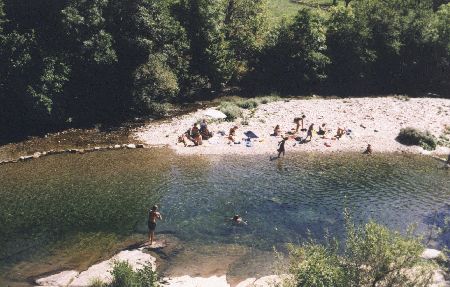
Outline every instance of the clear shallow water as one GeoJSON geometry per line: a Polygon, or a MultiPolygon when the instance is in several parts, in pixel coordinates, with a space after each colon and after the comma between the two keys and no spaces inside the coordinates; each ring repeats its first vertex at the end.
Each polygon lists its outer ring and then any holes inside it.
{"type": "Polygon", "coordinates": [[[308,154],[289,155],[279,161],[269,161],[267,156],[243,157],[236,156],[192,157],[176,157],[166,149],[155,150],[131,150],[100,152],[83,155],[59,155],[23,163],[0,166],[0,268],[6,269],[31,258],[40,260],[36,254],[49,253],[54,244],[86,233],[99,232],[125,237],[131,234],[146,232],[146,214],[149,207],[158,202],[165,220],[158,225],[158,232],[172,234],[190,246],[236,244],[264,251],[281,246],[287,242],[301,242],[311,233],[313,237],[321,238],[326,230],[338,237],[343,233],[343,209],[348,207],[356,221],[366,221],[371,218],[403,232],[410,224],[417,223],[419,233],[427,229],[426,221],[437,211],[446,211],[450,202],[450,171],[439,169],[439,163],[429,158],[417,156],[383,155],[368,157],[355,154],[322,155],[308,154]],[[228,220],[234,213],[241,214],[249,225],[242,227],[232,226],[228,220]]]}

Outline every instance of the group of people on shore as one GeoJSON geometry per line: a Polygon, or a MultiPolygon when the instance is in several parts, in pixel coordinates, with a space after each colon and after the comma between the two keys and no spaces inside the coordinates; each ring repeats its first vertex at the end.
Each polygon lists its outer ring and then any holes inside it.
{"type": "MultiPolygon", "coordinates": [[[[314,127],[314,123],[311,123],[308,128],[309,129],[304,128],[304,120],[307,116],[303,115],[299,117],[294,118],[294,123],[297,125],[285,134],[281,131],[280,125],[276,125],[273,132],[272,136],[281,136],[282,140],[278,144],[278,159],[281,155],[285,156],[285,144],[288,139],[293,139],[300,143],[306,143],[311,141],[315,133],[325,139],[340,140],[343,136],[347,135],[351,136],[352,132],[351,130],[346,128],[338,127],[335,135],[328,138],[327,136],[333,131],[327,128],[326,123],[322,123],[319,127],[319,131],[315,131],[314,127]],[[300,132],[306,132],[306,135],[303,139],[300,135],[300,132]]],[[[373,150],[371,144],[368,144],[363,154],[372,154],[373,150]]],[[[324,145],[330,148],[331,144],[326,141],[324,145]]]]}
{"type": "MultiPolygon", "coordinates": [[[[351,136],[353,131],[342,127],[338,127],[335,134],[329,137],[328,135],[332,134],[332,130],[328,129],[326,123],[322,123],[316,132],[314,123],[311,123],[308,128],[304,128],[304,121],[307,116],[303,115],[300,117],[295,117],[293,121],[296,126],[289,131],[283,132],[279,124],[276,125],[271,136],[281,137],[281,141],[279,141],[277,150],[278,154],[278,159],[281,155],[285,156],[285,147],[286,141],[292,139],[301,144],[312,141],[314,135],[316,134],[324,139],[338,140],[346,135],[351,136]],[[303,137],[301,135],[302,131],[307,134],[303,137]]],[[[189,145],[189,142],[192,142],[194,146],[202,145],[203,141],[211,138],[214,134],[208,128],[207,120],[203,119],[199,124],[195,123],[184,133],[178,137],[178,142],[183,143],[185,147],[189,145]]],[[[238,126],[234,125],[230,129],[228,135],[225,135],[225,131],[220,133],[226,137],[229,144],[239,144],[242,142],[237,138],[236,133],[238,126]]],[[[363,154],[372,154],[372,147],[369,143],[363,154]]],[[[323,144],[329,148],[332,145],[328,142],[323,144]]]]}
{"type": "Polygon", "coordinates": [[[199,127],[198,123],[194,123],[192,127],[190,128],[184,133],[178,137],[178,141],[179,143],[183,143],[185,147],[187,146],[189,141],[193,142],[195,146],[202,145],[203,141],[203,140],[207,140],[213,136],[213,132],[209,131],[206,119],[203,119],[199,127]]]}

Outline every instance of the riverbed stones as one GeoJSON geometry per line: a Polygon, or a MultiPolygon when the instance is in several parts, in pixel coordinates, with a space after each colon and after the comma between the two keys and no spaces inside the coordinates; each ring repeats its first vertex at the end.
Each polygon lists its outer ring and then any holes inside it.
{"type": "Polygon", "coordinates": [[[34,159],[41,157],[42,155],[42,153],[40,152],[36,152],[33,154],[33,158],[36,158],[34,159]]]}
{"type": "Polygon", "coordinates": [[[226,275],[216,276],[212,276],[207,278],[201,277],[193,277],[186,275],[178,277],[170,278],[165,278],[166,283],[162,286],[169,287],[230,287],[226,279],[226,275]]]}

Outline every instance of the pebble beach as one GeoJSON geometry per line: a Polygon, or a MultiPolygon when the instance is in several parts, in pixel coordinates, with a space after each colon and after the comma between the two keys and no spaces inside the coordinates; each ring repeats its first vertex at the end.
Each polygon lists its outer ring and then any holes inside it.
{"type": "MultiPolygon", "coordinates": [[[[420,154],[447,155],[450,151],[448,147],[438,146],[436,150],[431,152],[425,150],[418,146],[407,146],[395,141],[401,128],[410,127],[429,132],[438,137],[444,134],[446,126],[450,126],[450,100],[434,98],[412,98],[391,96],[393,97],[326,99],[317,98],[307,99],[283,99],[265,104],[261,104],[253,110],[243,110],[243,117],[232,121],[208,119],[204,114],[205,110],[201,109],[194,112],[165,121],[152,123],[141,128],[134,135],[136,139],[148,145],[163,145],[172,148],[179,154],[190,155],[197,154],[201,155],[246,154],[271,154],[276,155],[277,145],[282,136],[271,136],[276,125],[280,125],[283,134],[287,135],[295,127],[294,118],[304,115],[304,129],[308,128],[310,124],[314,122],[315,131],[325,122],[325,129],[329,131],[325,136],[320,136],[314,133],[311,142],[300,143],[292,138],[286,142],[286,153],[295,152],[317,152],[322,153],[345,152],[363,152],[368,144],[372,144],[373,152],[403,152],[420,154]],[[192,142],[186,147],[181,143],[177,143],[178,136],[183,133],[196,122],[200,122],[205,117],[208,121],[208,129],[216,134],[199,146],[194,146],[192,142]],[[239,126],[235,136],[242,144],[230,144],[226,134],[233,125],[239,126]],[[350,134],[338,139],[334,138],[338,127],[350,130],[350,134]],[[247,131],[251,131],[259,137],[252,140],[249,146],[245,140],[247,131]]],[[[304,138],[306,134],[305,130],[295,135],[304,138]]]]}

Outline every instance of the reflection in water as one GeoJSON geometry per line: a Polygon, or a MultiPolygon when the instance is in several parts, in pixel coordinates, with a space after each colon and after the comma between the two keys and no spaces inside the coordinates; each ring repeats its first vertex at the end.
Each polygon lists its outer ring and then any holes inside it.
{"type": "Polygon", "coordinates": [[[132,234],[146,232],[146,215],[148,208],[155,203],[159,204],[165,220],[159,224],[157,232],[171,233],[193,248],[206,244],[213,246],[218,243],[249,248],[263,252],[269,251],[274,247],[281,248],[285,242],[301,242],[309,233],[320,239],[326,228],[332,235],[341,236],[343,229],[342,211],[347,206],[357,221],[365,221],[371,218],[398,230],[405,230],[410,223],[417,222],[420,232],[426,228],[424,220],[433,209],[440,209],[450,202],[450,177],[448,171],[440,170],[432,159],[417,156],[383,155],[368,157],[355,154],[322,155],[314,154],[289,155],[282,159],[271,161],[265,156],[245,157],[234,156],[188,157],[176,157],[166,149],[154,150],[128,150],[101,152],[83,155],[60,155],[22,163],[0,167],[0,266],[11,266],[42,253],[47,254],[55,243],[62,244],[84,233],[101,232],[126,237],[132,234]],[[230,225],[229,217],[239,213],[249,224],[243,227],[230,225]]]}

